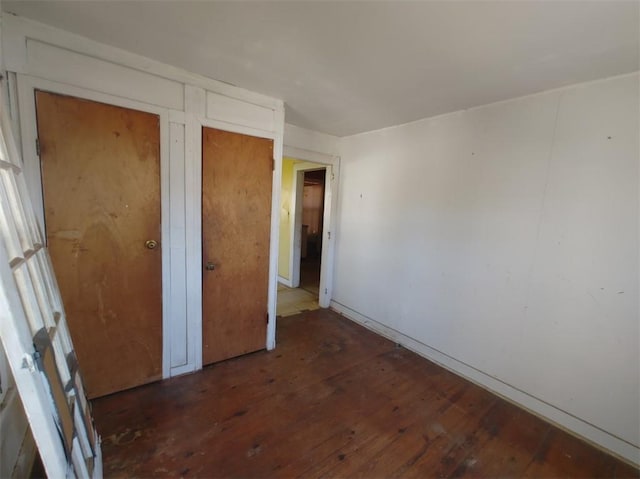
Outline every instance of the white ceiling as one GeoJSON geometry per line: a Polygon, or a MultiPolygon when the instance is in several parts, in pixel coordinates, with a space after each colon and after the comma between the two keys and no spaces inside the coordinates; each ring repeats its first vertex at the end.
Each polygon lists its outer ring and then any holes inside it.
{"type": "Polygon", "coordinates": [[[287,103],[286,122],[340,136],[344,136],[580,82],[639,70],[639,1],[515,1],[335,2],[190,2],[2,1],[2,9],[27,17],[200,74],[282,99],[287,103]]]}

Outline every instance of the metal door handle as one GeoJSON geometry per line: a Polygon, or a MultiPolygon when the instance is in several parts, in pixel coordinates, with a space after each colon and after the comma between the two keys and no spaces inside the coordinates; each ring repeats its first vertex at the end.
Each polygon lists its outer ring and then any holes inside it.
{"type": "Polygon", "coordinates": [[[215,270],[215,264],[212,262],[207,262],[205,268],[207,271],[211,271],[215,270]]]}
{"type": "Polygon", "coordinates": [[[145,243],[145,247],[150,250],[154,249],[158,246],[158,242],[154,240],[147,240],[145,243]]]}

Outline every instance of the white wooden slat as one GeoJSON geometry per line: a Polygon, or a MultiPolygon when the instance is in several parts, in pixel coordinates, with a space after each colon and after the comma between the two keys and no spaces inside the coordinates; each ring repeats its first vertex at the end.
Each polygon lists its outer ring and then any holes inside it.
{"type": "Polygon", "coordinates": [[[44,249],[41,249],[36,253],[35,257],[38,267],[41,272],[42,285],[46,292],[50,307],[54,314],[60,317],[63,313],[63,307],[59,296],[55,293],[57,290],[57,285],[53,276],[53,272],[50,266],[50,262],[44,249]]]}
{"type": "Polygon", "coordinates": [[[15,161],[16,165],[23,167],[23,159],[21,147],[19,139],[20,126],[19,121],[19,113],[17,85],[17,77],[16,72],[5,70],[7,78],[7,92],[8,96],[7,115],[1,116],[0,125],[3,131],[11,131],[16,133],[16,136],[11,135],[12,142],[8,144],[9,150],[11,157],[11,161],[15,161]],[[16,148],[15,152],[11,152],[11,143],[16,148]]]}
{"type": "Polygon", "coordinates": [[[34,344],[37,352],[36,363],[42,381],[52,401],[51,404],[55,422],[68,460],[71,454],[72,440],[75,435],[72,417],[74,405],[74,398],[67,395],[64,391],[64,385],[60,377],[58,369],[51,370],[48,366],[50,358],[53,358],[55,363],[55,350],[53,350],[49,341],[49,332],[43,329],[34,336],[34,344]]]}
{"type": "MultiPolygon", "coordinates": [[[[169,173],[171,165],[171,156],[170,125],[168,119],[169,115],[167,110],[155,111],[160,118],[160,188],[161,196],[160,200],[161,210],[161,245],[162,284],[162,377],[167,378],[171,376],[170,356],[171,352],[171,339],[168,333],[171,327],[171,319],[169,313],[171,309],[171,297],[172,277],[170,256],[173,232],[169,207],[172,189],[176,186],[172,184],[169,173]]],[[[184,90],[182,90],[183,96],[182,101],[184,101],[184,90]]]]}
{"type": "Polygon", "coordinates": [[[57,326],[52,328],[48,328],[49,335],[55,354],[55,359],[62,384],[65,385],[70,381],[71,375],[65,358],[66,358],[64,347],[61,341],[61,334],[59,334],[57,326]]]}
{"type": "MultiPolygon", "coordinates": [[[[3,155],[8,155],[7,157],[3,156],[2,159],[15,166],[18,168],[22,168],[19,151],[12,135],[11,136],[1,135],[2,136],[1,141],[2,149],[0,150],[3,155]]],[[[0,116],[0,128],[4,131],[12,131],[11,120],[7,114],[0,116]]]]}
{"type": "Polygon", "coordinates": [[[69,332],[62,313],[53,311],[51,284],[47,280],[47,274],[42,272],[43,267],[42,256],[46,254],[45,250],[41,250],[27,261],[36,297],[41,309],[42,315],[45,319],[45,325],[56,333],[51,339],[57,353],[56,360],[62,370],[64,364],[64,371],[60,373],[64,381],[69,380],[69,375],[66,371],[66,358],[73,348],[71,344],[69,332]]]}
{"type": "Polygon", "coordinates": [[[80,407],[75,407],[74,414],[74,422],[76,425],[77,436],[79,444],[81,448],[82,455],[85,460],[89,458],[93,457],[93,451],[90,444],[85,427],[83,425],[84,421],[82,416],[82,412],[80,407]]]}
{"type": "Polygon", "coordinates": [[[274,110],[274,140],[273,147],[274,169],[272,177],[272,191],[270,240],[269,259],[269,277],[268,300],[268,319],[266,335],[266,344],[267,350],[273,350],[276,345],[276,312],[277,290],[278,266],[279,234],[280,229],[279,225],[281,198],[282,162],[283,156],[284,108],[274,110]]]}
{"type": "Polygon", "coordinates": [[[73,350],[73,346],[71,342],[71,339],[65,317],[62,314],[57,322],[56,329],[58,333],[56,337],[61,343],[63,347],[65,357],[65,361],[68,356],[73,350]]]}
{"type": "Polygon", "coordinates": [[[46,327],[55,327],[56,325],[54,314],[48,294],[46,290],[46,283],[43,277],[41,268],[37,257],[31,257],[27,263],[37,301],[46,327]]]}
{"type": "Polygon", "coordinates": [[[171,283],[170,306],[171,328],[170,365],[171,369],[187,365],[189,361],[188,352],[188,330],[185,292],[183,286],[186,281],[185,221],[185,206],[184,197],[185,193],[184,170],[185,126],[182,124],[170,123],[170,156],[172,160],[170,164],[171,189],[172,199],[170,203],[170,220],[172,227],[170,253],[171,271],[173,275],[171,283]]]}
{"type": "Polygon", "coordinates": [[[5,403],[4,399],[7,394],[8,390],[14,386],[14,382],[10,370],[2,344],[0,343],[0,407],[2,407],[5,403]]]}
{"type": "Polygon", "coordinates": [[[30,187],[28,192],[32,201],[31,203],[43,231],[45,230],[44,211],[44,198],[42,188],[40,162],[37,152],[36,142],[38,137],[37,129],[35,95],[34,90],[29,84],[29,79],[23,80],[21,76],[17,76],[17,81],[16,88],[18,96],[19,114],[19,126],[23,166],[21,173],[30,187]]]}
{"type": "MultiPolygon", "coordinates": [[[[185,161],[185,176],[186,216],[185,220],[186,232],[186,276],[187,312],[189,335],[190,352],[192,356],[191,371],[202,369],[202,284],[201,193],[202,126],[196,118],[205,116],[206,102],[206,90],[187,85],[185,92],[185,104],[192,115],[188,115],[185,127],[185,157],[195,159],[199,161],[185,161]]],[[[189,369],[174,372],[176,374],[188,372],[189,369]]]]}
{"type": "Polygon", "coordinates": [[[23,204],[23,210],[27,224],[32,243],[37,247],[45,244],[43,232],[41,230],[33,208],[31,204],[31,200],[27,190],[24,174],[20,170],[14,178],[18,193],[19,194],[23,204]]]}
{"type": "Polygon", "coordinates": [[[0,160],[0,168],[4,168],[7,169],[11,168],[15,168],[15,165],[12,165],[12,164],[5,161],[1,159],[0,160]]]}
{"type": "Polygon", "coordinates": [[[0,160],[12,166],[20,166],[16,164],[13,162],[17,160],[15,160],[9,155],[8,148],[4,139],[0,137],[0,160]]]}
{"type": "Polygon", "coordinates": [[[76,377],[76,381],[75,385],[76,387],[79,404],[83,413],[91,412],[89,403],[87,399],[83,382],[79,372],[76,377]]]}
{"type": "Polygon", "coordinates": [[[95,446],[95,451],[94,462],[93,466],[92,479],[101,479],[103,474],[102,456],[101,451],[101,445],[98,441],[95,446]]]}
{"type": "Polygon", "coordinates": [[[48,477],[66,477],[68,468],[64,451],[56,427],[51,399],[33,363],[31,355],[33,348],[29,349],[32,338],[9,263],[9,259],[3,240],[0,244],[0,335],[16,384],[17,389],[23,401],[25,411],[30,423],[48,477]]]}
{"type": "Polygon", "coordinates": [[[45,326],[44,319],[41,314],[39,305],[36,298],[26,262],[22,262],[14,268],[13,273],[15,281],[23,308],[25,314],[27,318],[31,333],[33,335],[45,326]]]}
{"type": "MultiPolygon", "coordinates": [[[[32,255],[25,262],[14,268],[14,274],[23,305],[34,334],[44,326],[48,332],[50,341],[54,350],[54,357],[62,385],[66,385],[71,380],[71,376],[66,359],[67,356],[71,349],[70,341],[64,339],[68,334],[67,330],[62,330],[53,323],[48,323],[45,319],[40,308],[40,303],[37,298],[36,287],[30,273],[30,264],[37,264],[36,258],[32,255]]],[[[65,323],[58,321],[64,326],[65,323]]]]}
{"type": "Polygon", "coordinates": [[[11,211],[13,215],[13,220],[16,225],[16,229],[23,253],[35,252],[36,247],[32,239],[32,235],[31,231],[17,185],[14,178],[14,171],[3,169],[0,172],[0,180],[4,185],[11,211]]]}
{"type": "Polygon", "coordinates": [[[15,264],[24,259],[24,257],[20,242],[13,218],[13,214],[10,208],[6,190],[3,182],[0,181],[0,234],[4,242],[10,264],[15,264]]]}
{"type": "Polygon", "coordinates": [[[86,478],[90,477],[85,458],[82,453],[82,449],[80,445],[77,437],[75,437],[73,441],[72,460],[75,476],[78,477],[86,478]]]}

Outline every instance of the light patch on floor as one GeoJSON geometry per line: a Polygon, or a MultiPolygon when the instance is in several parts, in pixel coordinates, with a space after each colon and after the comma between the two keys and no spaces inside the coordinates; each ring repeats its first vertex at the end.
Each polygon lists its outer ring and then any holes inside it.
{"type": "Polygon", "coordinates": [[[290,316],[305,311],[315,310],[319,308],[317,295],[300,288],[289,288],[283,285],[279,284],[277,294],[277,305],[276,314],[279,316],[290,316]]]}

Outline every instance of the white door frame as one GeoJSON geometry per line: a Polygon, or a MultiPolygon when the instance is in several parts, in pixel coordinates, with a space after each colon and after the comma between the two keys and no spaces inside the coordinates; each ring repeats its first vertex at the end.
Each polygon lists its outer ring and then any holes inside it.
{"type": "Polygon", "coordinates": [[[37,220],[43,232],[45,231],[40,160],[36,147],[37,131],[37,123],[35,97],[35,91],[40,90],[98,102],[159,115],[160,131],[160,164],[161,216],[162,288],[162,377],[167,378],[171,376],[170,356],[171,352],[170,296],[172,275],[171,274],[170,248],[171,240],[170,233],[171,229],[169,213],[169,185],[170,181],[169,170],[169,124],[170,110],[160,107],[79,87],[22,74],[17,74],[17,83],[22,152],[25,178],[37,220]]]}
{"type": "Polygon", "coordinates": [[[294,213],[290,228],[289,277],[294,288],[300,285],[301,232],[302,208],[302,192],[305,171],[326,169],[324,203],[320,282],[318,302],[320,307],[329,308],[332,295],[333,281],[333,264],[335,252],[335,235],[337,204],[337,189],[339,169],[339,157],[286,146],[286,137],[285,139],[284,156],[305,161],[295,164],[293,170],[294,174],[291,195],[291,209],[294,213]]]}

